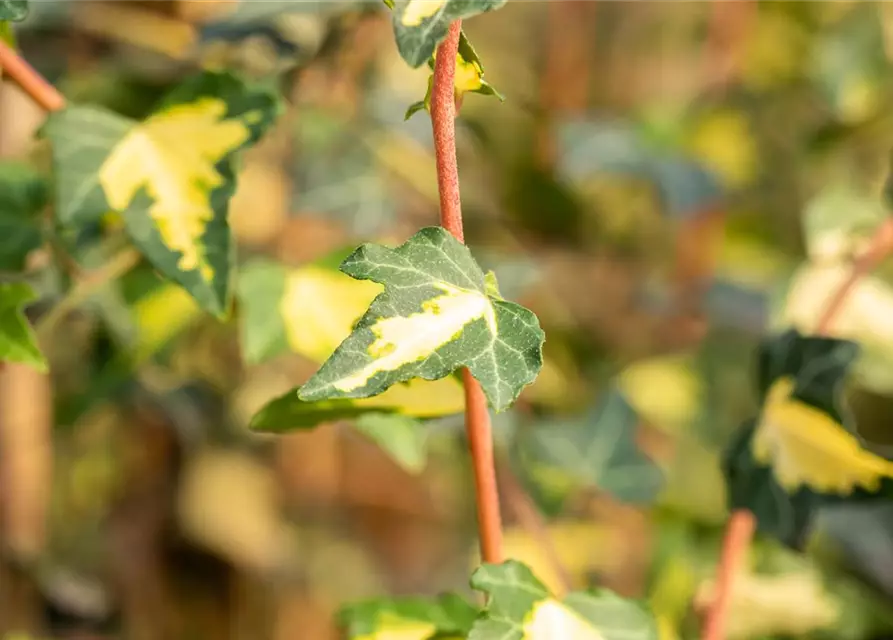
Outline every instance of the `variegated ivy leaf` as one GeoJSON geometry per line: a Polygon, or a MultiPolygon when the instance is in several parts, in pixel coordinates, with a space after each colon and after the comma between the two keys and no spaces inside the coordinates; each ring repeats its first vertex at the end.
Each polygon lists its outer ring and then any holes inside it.
{"type": "Polygon", "coordinates": [[[394,13],[393,20],[396,41],[400,54],[411,67],[417,68],[429,60],[438,45],[446,36],[451,23],[458,19],[464,19],[500,8],[505,4],[506,0],[396,0],[393,4],[394,13]]]}
{"type": "MultiPolygon", "coordinates": [[[[242,347],[246,361],[253,364],[289,352],[297,353],[317,363],[323,363],[349,335],[372,301],[384,288],[378,284],[354,279],[340,272],[330,264],[333,257],[344,258],[344,253],[340,251],[316,263],[290,269],[280,264],[268,262],[250,262],[240,271],[238,292],[241,317],[242,347]]],[[[279,432],[313,427],[322,422],[357,418],[370,412],[429,418],[462,412],[464,405],[464,394],[461,383],[455,376],[432,381],[417,379],[393,386],[384,393],[370,398],[307,402],[299,400],[297,388],[268,403],[252,420],[251,427],[257,430],[279,432]]]]}
{"type": "Polygon", "coordinates": [[[12,21],[16,22],[24,20],[29,14],[28,0],[0,0],[0,21],[12,21]]]}
{"type": "Polygon", "coordinates": [[[459,640],[466,637],[478,613],[476,609],[457,595],[447,594],[435,600],[416,598],[407,598],[384,600],[372,600],[349,605],[340,612],[340,620],[350,640],[429,640],[434,637],[440,640],[459,640]]]}
{"type": "Polygon", "coordinates": [[[442,379],[464,365],[480,383],[489,401],[496,411],[502,411],[511,405],[524,387],[534,381],[542,365],[542,347],[545,337],[536,316],[525,307],[498,298],[466,246],[441,227],[429,227],[421,230],[396,249],[373,244],[364,244],[341,264],[341,270],[356,279],[373,281],[384,285],[384,292],[377,296],[350,335],[299,392],[301,400],[310,401],[340,398],[362,398],[377,395],[397,383],[418,377],[430,380],[442,379]]]}
{"type": "Polygon", "coordinates": [[[278,113],[279,102],[272,92],[251,89],[229,73],[204,73],[176,88],[147,120],[138,123],[97,107],[72,106],[51,116],[44,131],[52,142],[57,186],[56,214],[65,225],[97,220],[110,211],[122,214],[128,235],[159,271],[185,287],[205,309],[221,317],[228,312],[234,247],[227,221],[228,202],[236,187],[232,161],[236,152],[256,141],[278,113]]]}
{"type": "MultiPolygon", "coordinates": [[[[491,85],[484,78],[484,69],[479,57],[463,31],[461,31],[457,55],[455,77],[454,83],[456,100],[460,103],[465,93],[478,93],[484,95],[492,95],[504,102],[504,97],[491,85]]],[[[423,110],[430,111],[433,86],[433,73],[428,79],[428,87],[424,100],[413,104],[408,108],[405,117],[406,121],[416,113],[423,110]]],[[[429,61],[429,66],[433,72],[436,54],[436,50],[429,61]]]]}
{"type": "Polygon", "coordinates": [[[760,416],[745,423],[728,449],[724,463],[730,507],[750,509],[757,517],[760,529],[790,544],[800,543],[817,509],[823,505],[840,501],[857,502],[888,498],[893,487],[893,462],[865,448],[844,400],[842,385],[859,351],[858,345],[849,341],[823,337],[803,336],[794,329],[763,342],[759,354],[758,388],[761,404],[760,416]]]}
{"type": "Polygon", "coordinates": [[[499,564],[482,565],[472,576],[472,587],[488,593],[488,604],[484,615],[476,620],[467,640],[627,640],[656,640],[658,636],[656,624],[652,615],[637,602],[624,599],[609,591],[573,592],[561,600],[553,596],[525,565],[512,560],[499,564]]]}
{"type": "Polygon", "coordinates": [[[12,362],[30,365],[42,372],[47,371],[47,363],[37,344],[35,335],[22,309],[35,299],[35,294],[29,285],[25,283],[0,283],[0,362],[12,362]]]}

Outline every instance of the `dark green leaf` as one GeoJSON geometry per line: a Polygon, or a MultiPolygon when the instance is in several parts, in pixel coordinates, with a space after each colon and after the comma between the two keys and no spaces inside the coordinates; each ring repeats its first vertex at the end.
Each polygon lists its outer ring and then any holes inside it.
{"type": "Polygon", "coordinates": [[[826,413],[846,428],[852,430],[852,419],[838,394],[845,377],[860,352],[859,345],[853,342],[839,339],[803,335],[792,329],[784,333],[764,341],[759,350],[757,378],[757,389],[760,403],[764,404],[770,387],[780,379],[788,377],[794,380],[793,397],[826,413]]]}
{"type": "Polygon", "coordinates": [[[29,14],[28,0],[0,0],[0,20],[17,22],[25,19],[29,14]]]}
{"type": "Polygon", "coordinates": [[[26,165],[12,162],[0,163],[0,270],[18,271],[24,269],[26,255],[42,244],[42,238],[39,214],[47,202],[47,186],[44,178],[26,165]]]}
{"type": "Polygon", "coordinates": [[[446,36],[451,23],[458,19],[466,19],[482,13],[498,9],[504,5],[507,0],[397,0],[393,18],[395,36],[400,54],[411,67],[416,68],[427,62],[434,53],[437,46],[446,36]]]}

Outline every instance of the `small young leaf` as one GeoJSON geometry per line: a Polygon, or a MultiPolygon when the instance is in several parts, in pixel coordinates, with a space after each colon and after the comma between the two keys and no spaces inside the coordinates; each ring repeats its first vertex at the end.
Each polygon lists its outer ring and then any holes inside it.
{"type": "MultiPolygon", "coordinates": [[[[504,97],[484,79],[484,69],[479,57],[462,30],[457,53],[454,91],[457,102],[461,100],[465,93],[478,93],[484,95],[491,95],[497,97],[500,101],[504,101],[504,97]]],[[[430,111],[431,99],[433,88],[433,74],[429,77],[427,90],[424,100],[413,104],[407,110],[404,120],[408,120],[416,113],[423,110],[430,111]]],[[[428,62],[433,71],[436,52],[428,62]]]]}
{"type": "Polygon", "coordinates": [[[661,470],[638,448],[635,438],[640,419],[625,397],[616,389],[610,389],[599,406],[580,419],[546,423],[538,426],[518,443],[532,480],[560,487],[590,487],[609,492],[621,501],[640,503],[652,502],[662,488],[664,479],[661,470]]]}
{"type": "Polygon", "coordinates": [[[608,590],[571,593],[562,600],[555,598],[524,564],[510,560],[498,565],[483,565],[472,576],[471,586],[488,594],[488,606],[483,616],[477,620],[468,636],[468,640],[551,640],[559,638],[563,640],[657,640],[657,628],[653,617],[636,602],[622,599],[608,590]]]}
{"type": "Polygon", "coordinates": [[[25,259],[29,252],[40,246],[42,240],[40,222],[38,215],[47,202],[47,186],[45,180],[27,165],[11,162],[5,162],[0,165],[0,270],[18,271],[24,268],[25,259]]]}
{"type": "Polygon", "coordinates": [[[524,386],[534,381],[542,365],[542,347],[545,337],[534,314],[520,305],[488,296],[483,272],[472,257],[469,249],[441,227],[429,227],[421,230],[397,249],[371,244],[363,245],[342,263],[341,271],[357,279],[379,282],[385,286],[384,292],[377,296],[354,330],[320,369],[300,390],[299,397],[306,401],[340,398],[365,398],[381,393],[396,383],[418,377],[430,380],[440,379],[465,365],[479,381],[495,411],[502,411],[512,404],[524,386]]]}
{"type": "Polygon", "coordinates": [[[28,0],[0,0],[0,21],[11,21],[16,22],[24,20],[29,14],[28,0]]]}
{"type": "Polygon", "coordinates": [[[729,484],[729,499],[733,507],[746,507],[756,514],[761,528],[790,543],[800,539],[816,508],[825,503],[842,500],[863,501],[887,495],[893,473],[893,463],[865,449],[842,397],[842,384],[860,350],[854,342],[830,338],[803,336],[793,329],[764,342],[760,349],[757,385],[762,407],[760,416],[743,427],[727,452],[723,467],[729,484]]]}
{"type": "Polygon", "coordinates": [[[373,600],[351,604],[340,611],[339,618],[350,640],[429,640],[434,637],[444,640],[466,636],[478,613],[476,609],[458,596],[447,593],[436,600],[424,600],[420,598],[404,598],[389,600],[373,600]]]}
{"type": "Polygon", "coordinates": [[[36,342],[36,337],[30,325],[23,312],[23,308],[36,297],[30,286],[24,283],[0,283],[0,361],[14,362],[30,365],[42,372],[47,371],[48,365],[36,342]]]}
{"type": "Polygon", "coordinates": [[[506,0],[397,0],[393,18],[395,36],[400,54],[411,67],[418,68],[433,55],[438,44],[445,38],[451,23],[458,19],[464,19],[500,8],[505,4],[506,0]]]}
{"type": "Polygon", "coordinates": [[[58,180],[57,214],[62,222],[70,224],[99,219],[110,210],[122,214],[129,236],[159,270],[186,288],[204,308],[221,317],[228,313],[232,262],[234,248],[226,218],[228,202],[235,189],[233,154],[258,139],[278,112],[278,101],[272,93],[251,89],[229,74],[204,73],[176,88],[154,114],[140,124],[98,108],[73,106],[50,116],[45,132],[53,142],[54,161],[58,180]]]}

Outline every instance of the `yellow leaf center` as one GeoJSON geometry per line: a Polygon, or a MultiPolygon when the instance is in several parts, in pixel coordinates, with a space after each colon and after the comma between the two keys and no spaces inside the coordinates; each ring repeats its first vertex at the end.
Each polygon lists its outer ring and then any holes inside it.
{"type": "Polygon", "coordinates": [[[496,336],[496,324],[495,313],[488,297],[477,291],[461,289],[440,281],[434,285],[445,293],[422,303],[422,311],[405,317],[400,316],[384,318],[372,325],[371,329],[376,337],[367,352],[375,359],[355,373],[339,380],[333,385],[341,391],[347,392],[365,386],[374,375],[380,372],[393,371],[407,364],[423,360],[439,348],[455,339],[467,325],[477,319],[484,318],[492,335],[496,336]]]}
{"type": "Polygon", "coordinates": [[[162,240],[168,248],[181,254],[177,266],[182,271],[198,270],[206,280],[210,280],[214,273],[207,261],[202,239],[207,223],[215,216],[210,201],[210,192],[224,181],[215,166],[227,153],[240,146],[250,135],[242,122],[223,119],[227,105],[219,99],[205,98],[193,103],[173,106],[155,115],[136,127],[114,148],[99,172],[99,179],[111,207],[118,211],[125,211],[140,189],[144,188],[153,201],[148,213],[156,224],[162,240]]]}

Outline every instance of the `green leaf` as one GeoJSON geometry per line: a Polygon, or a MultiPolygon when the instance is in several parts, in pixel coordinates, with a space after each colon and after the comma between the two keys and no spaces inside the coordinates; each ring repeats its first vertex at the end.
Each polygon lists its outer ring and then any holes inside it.
{"type": "Polygon", "coordinates": [[[466,247],[442,227],[428,227],[420,231],[395,250],[376,244],[364,244],[342,263],[340,270],[354,278],[382,283],[386,288],[375,299],[352,333],[300,390],[299,397],[306,401],[340,398],[365,398],[381,393],[396,383],[419,377],[430,381],[443,378],[464,365],[481,384],[490,403],[498,413],[511,405],[524,387],[534,381],[542,365],[542,347],[545,337],[534,314],[520,305],[488,296],[484,275],[466,247]]]}
{"type": "Polygon", "coordinates": [[[72,106],[51,116],[44,131],[53,143],[53,159],[58,183],[56,212],[63,224],[81,224],[99,219],[110,210],[122,214],[127,232],[138,247],[161,273],[181,284],[205,309],[223,318],[229,310],[234,245],[227,221],[228,203],[235,189],[234,154],[257,140],[279,112],[279,102],[272,92],[252,89],[230,74],[204,73],[176,88],[146,121],[138,123],[99,108],[72,106]]]}
{"type": "Polygon", "coordinates": [[[444,640],[453,637],[458,638],[466,636],[478,613],[476,609],[457,595],[446,594],[433,601],[420,598],[378,599],[350,604],[340,611],[339,618],[350,640],[428,640],[435,636],[444,640]]]}
{"type": "Polygon", "coordinates": [[[408,120],[417,113],[423,111],[430,111],[430,98],[431,92],[430,85],[431,83],[429,79],[429,89],[424,100],[412,104],[408,107],[403,120],[408,120]]]}
{"type": "Polygon", "coordinates": [[[724,460],[724,470],[728,483],[730,507],[750,509],[757,517],[760,528],[793,545],[800,541],[817,508],[824,504],[840,501],[860,502],[888,496],[893,476],[893,463],[864,448],[843,398],[843,383],[860,349],[854,342],[830,338],[803,336],[794,329],[765,341],[760,347],[757,385],[762,409],[757,419],[747,422],[732,441],[724,460]]]}
{"type": "Polygon", "coordinates": [[[513,560],[499,564],[482,565],[472,576],[471,586],[488,594],[488,606],[483,616],[477,620],[468,636],[468,640],[582,640],[657,640],[657,629],[653,617],[637,602],[626,600],[607,590],[572,593],[560,600],[553,596],[525,565],[513,560]]]}
{"type": "Polygon", "coordinates": [[[4,42],[10,47],[14,49],[17,48],[15,33],[9,21],[4,20],[0,20],[0,41],[4,42]]]}
{"type": "MultiPolygon", "coordinates": [[[[237,290],[240,318],[241,350],[247,364],[257,364],[289,351],[289,343],[281,307],[286,287],[287,271],[281,264],[255,261],[246,264],[239,270],[237,290]]],[[[306,305],[307,312],[316,309],[315,305],[306,305]]]]}
{"type": "Polygon", "coordinates": [[[48,198],[46,180],[28,166],[17,162],[2,162],[0,166],[0,270],[19,271],[23,269],[27,255],[42,244],[42,238],[39,214],[46,204],[48,198]]]}
{"type": "Polygon", "coordinates": [[[0,283],[0,361],[20,363],[30,365],[39,371],[44,372],[48,370],[47,362],[37,346],[36,337],[23,311],[24,307],[37,297],[31,287],[24,283],[0,283]]]}
{"type": "Polygon", "coordinates": [[[4,20],[16,22],[24,20],[29,14],[28,0],[0,0],[0,20],[4,20]]]}
{"type": "Polygon", "coordinates": [[[332,400],[316,402],[305,402],[298,400],[296,390],[292,390],[272,401],[258,412],[251,421],[250,428],[255,431],[281,433],[302,429],[311,429],[322,423],[344,420],[354,420],[354,428],[377,444],[407,471],[418,474],[424,467],[427,454],[427,432],[420,421],[403,413],[403,407],[372,406],[351,400],[332,400]]]}
{"type": "Polygon", "coordinates": [[[410,473],[419,473],[424,470],[427,459],[427,439],[428,431],[420,421],[408,416],[392,413],[371,412],[359,416],[354,424],[354,428],[374,442],[402,467],[410,473]]]}
{"type": "Polygon", "coordinates": [[[610,388],[599,405],[579,419],[543,423],[535,426],[528,434],[522,435],[518,444],[523,460],[523,465],[536,485],[540,483],[558,490],[582,487],[596,488],[608,492],[623,502],[650,503],[662,489],[664,481],[663,473],[636,445],[636,434],[641,419],[621,392],[615,388],[610,388]]]}
{"type": "Polygon", "coordinates": [[[457,19],[466,19],[482,13],[495,10],[503,6],[507,0],[397,0],[393,20],[396,41],[400,54],[411,67],[418,68],[433,55],[438,44],[446,37],[450,24],[457,19]]]}

